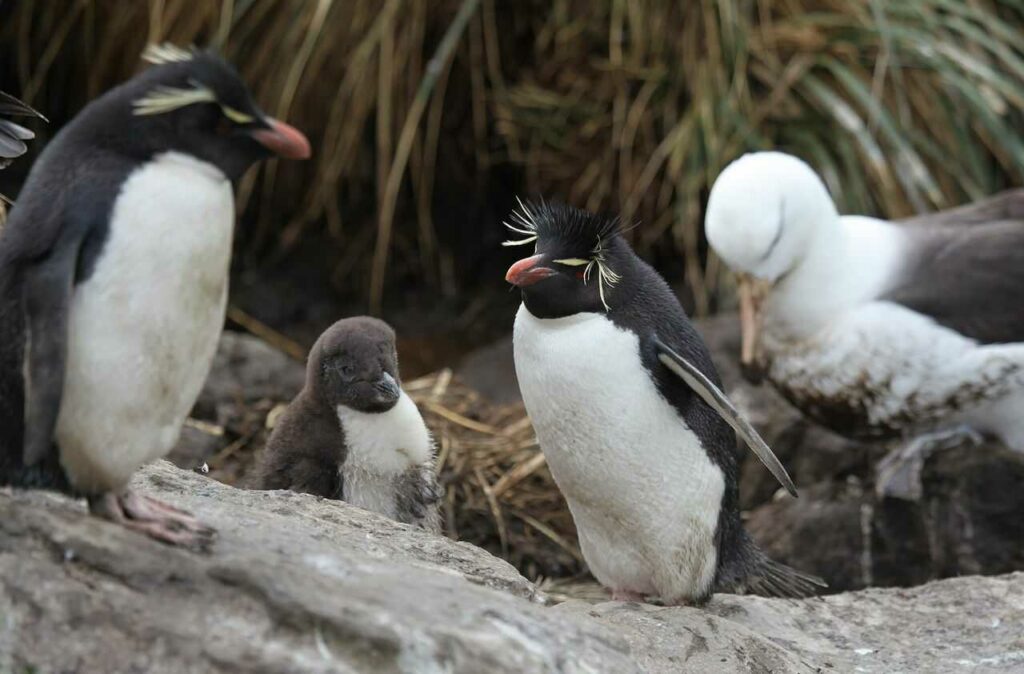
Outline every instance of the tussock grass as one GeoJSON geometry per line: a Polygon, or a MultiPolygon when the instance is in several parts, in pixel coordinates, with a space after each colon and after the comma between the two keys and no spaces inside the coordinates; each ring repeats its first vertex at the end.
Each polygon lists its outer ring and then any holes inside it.
{"type": "MultiPolygon", "coordinates": [[[[327,234],[336,247],[346,286],[379,304],[390,280],[412,274],[434,285],[445,275],[445,213],[434,213],[434,190],[458,188],[436,170],[439,147],[463,157],[471,177],[508,164],[519,170],[521,193],[560,196],[586,208],[614,210],[644,225],[632,233],[640,252],[685,275],[698,313],[713,308],[722,274],[700,239],[702,201],[719,170],[745,150],[780,147],[805,157],[821,171],[844,209],[896,217],[974,199],[1020,181],[1024,173],[1024,4],[1019,0],[864,0],[698,0],[676,3],[653,0],[573,0],[498,2],[494,0],[280,0],[151,0],[147,2],[82,1],[73,3],[20,2],[0,12],[0,54],[19,82],[3,85],[49,113],[69,112],[139,68],[138,55],[147,42],[215,45],[238,66],[267,110],[307,130],[316,149],[315,160],[304,166],[267,164],[241,187],[242,204],[256,224],[243,238],[251,261],[286,251],[311,233],[327,234]]],[[[466,180],[465,194],[476,194],[479,184],[466,180]]]]}

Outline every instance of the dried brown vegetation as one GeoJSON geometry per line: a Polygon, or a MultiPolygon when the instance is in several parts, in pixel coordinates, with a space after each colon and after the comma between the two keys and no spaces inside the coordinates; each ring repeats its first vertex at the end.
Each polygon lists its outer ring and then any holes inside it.
{"type": "Polygon", "coordinates": [[[983,196],[1024,177],[1024,33],[1019,0],[859,2],[832,0],[705,0],[681,3],[640,0],[505,2],[494,0],[307,0],[151,0],[147,2],[82,1],[73,3],[13,1],[0,8],[0,70],[16,77],[18,86],[3,84],[59,119],[139,68],[138,55],[147,42],[214,45],[239,67],[268,111],[307,129],[316,149],[316,160],[303,166],[268,164],[243,185],[242,202],[255,226],[243,234],[250,261],[285,252],[309,235],[325,236],[337,249],[334,279],[348,291],[378,301],[388,284],[416,278],[453,292],[480,279],[466,279],[446,242],[465,233],[450,227],[454,215],[436,202],[438,192],[486,200],[481,177],[503,166],[517,177],[502,186],[529,194],[559,195],[585,207],[621,211],[627,221],[643,221],[633,235],[642,252],[673,273],[684,272],[698,311],[707,310],[717,294],[720,271],[700,242],[701,207],[708,188],[724,164],[750,148],[782,147],[808,158],[823,173],[845,208],[896,216],[983,196]]]}

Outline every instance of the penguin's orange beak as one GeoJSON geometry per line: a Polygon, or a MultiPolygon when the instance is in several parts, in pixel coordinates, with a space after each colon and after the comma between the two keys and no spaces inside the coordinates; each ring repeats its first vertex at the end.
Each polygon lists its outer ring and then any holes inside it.
{"type": "Polygon", "coordinates": [[[311,156],[311,146],[305,135],[294,127],[282,121],[267,117],[265,121],[269,128],[255,130],[251,134],[254,139],[276,155],[288,159],[304,160],[311,156]]]}
{"type": "Polygon", "coordinates": [[[532,285],[557,273],[555,270],[540,264],[544,259],[544,254],[539,254],[518,261],[511,266],[506,274],[506,281],[518,287],[523,288],[532,285]]]}

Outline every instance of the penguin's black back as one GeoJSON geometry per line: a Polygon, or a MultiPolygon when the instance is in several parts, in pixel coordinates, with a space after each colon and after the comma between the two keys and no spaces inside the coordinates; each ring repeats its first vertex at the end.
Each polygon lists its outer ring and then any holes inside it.
{"type": "Polygon", "coordinates": [[[73,282],[77,285],[88,278],[106,240],[111,212],[122,185],[128,175],[145,160],[106,150],[97,145],[96,126],[102,126],[105,109],[101,98],[63,128],[46,147],[34,165],[0,235],[0,484],[69,490],[69,484],[59,465],[59,456],[55,445],[43,461],[29,469],[23,466],[25,398],[24,361],[27,337],[24,308],[25,275],[32,266],[52,255],[62,246],[81,246],[73,282]]]}

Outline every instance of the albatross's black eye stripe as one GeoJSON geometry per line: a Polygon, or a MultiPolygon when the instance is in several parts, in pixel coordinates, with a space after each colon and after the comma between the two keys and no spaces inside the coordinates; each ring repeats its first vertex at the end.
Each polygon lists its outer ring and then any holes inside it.
{"type": "Polygon", "coordinates": [[[781,238],[785,220],[785,201],[784,198],[780,201],[779,217],[777,230],[766,252],[760,257],[759,262],[767,260],[779,242],[781,238]]]}

